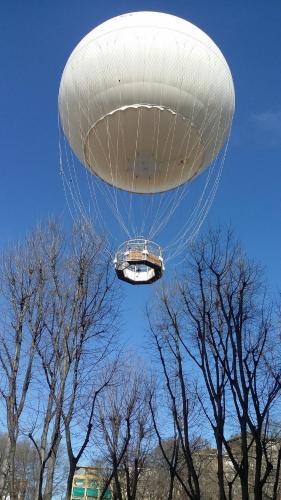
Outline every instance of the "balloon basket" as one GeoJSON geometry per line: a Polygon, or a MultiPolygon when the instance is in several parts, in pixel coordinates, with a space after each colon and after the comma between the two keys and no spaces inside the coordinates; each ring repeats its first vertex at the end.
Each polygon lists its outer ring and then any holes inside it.
{"type": "Polygon", "coordinates": [[[160,279],[162,276],[164,270],[164,266],[161,247],[156,244],[143,238],[139,238],[126,241],[119,248],[114,259],[115,270],[118,278],[121,280],[134,285],[146,284],[150,284],[160,279]]]}

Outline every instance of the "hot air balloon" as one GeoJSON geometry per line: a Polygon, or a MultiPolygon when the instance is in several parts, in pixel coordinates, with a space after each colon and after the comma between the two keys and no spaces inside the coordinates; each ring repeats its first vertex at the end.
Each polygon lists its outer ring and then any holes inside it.
{"type": "MultiPolygon", "coordinates": [[[[86,35],[71,53],[62,74],[58,100],[60,124],[63,132],[63,140],[70,145],[70,153],[65,153],[66,160],[61,159],[61,168],[66,186],[73,196],[76,206],[81,208],[83,195],[77,177],[71,170],[76,157],[90,175],[89,188],[94,206],[95,216],[103,218],[103,205],[112,210],[112,215],[128,237],[115,254],[114,263],[118,277],[132,284],[144,284],[154,282],[162,276],[164,264],[161,246],[152,241],[152,237],[163,231],[176,212],[191,181],[213,164],[227,144],[234,112],[234,88],[231,73],[226,61],[218,47],[202,30],[185,20],[172,15],[156,12],[136,12],[118,16],[103,23],[86,35]]],[[[183,224],[174,241],[174,254],[178,254],[184,247],[190,231],[194,235],[202,223],[213,197],[220,174],[220,166],[217,173],[208,174],[197,204],[183,224]]]]}

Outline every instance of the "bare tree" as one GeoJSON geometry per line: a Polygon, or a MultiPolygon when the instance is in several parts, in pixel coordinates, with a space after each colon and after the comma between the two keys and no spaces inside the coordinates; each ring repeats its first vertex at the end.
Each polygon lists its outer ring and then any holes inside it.
{"type": "MultiPolygon", "coordinates": [[[[227,494],[225,487],[225,469],[223,453],[225,448],[234,471],[234,475],[228,477],[228,496],[232,499],[232,487],[236,477],[240,478],[241,498],[245,500],[249,498],[249,493],[252,487],[256,500],[262,499],[267,480],[275,467],[267,451],[267,430],[271,414],[280,394],[280,359],[277,349],[273,350],[274,341],[278,336],[271,306],[266,297],[261,277],[261,269],[247,258],[238,244],[234,242],[230,231],[224,239],[221,231],[211,233],[194,245],[191,251],[187,275],[170,291],[164,290],[160,298],[163,321],[168,324],[170,331],[169,339],[177,339],[181,347],[201,373],[209,400],[208,405],[198,390],[198,397],[206,417],[209,421],[215,437],[218,454],[218,481],[220,498],[225,499],[227,494]],[[226,424],[239,427],[239,441],[235,448],[227,436],[226,424]],[[254,468],[253,486],[251,484],[250,461],[254,468]]],[[[157,330],[157,335],[164,330],[160,323],[157,330]]]]}
{"type": "MultiPolygon", "coordinates": [[[[180,440],[173,437],[163,439],[159,431],[161,425],[156,421],[156,432],[160,438],[160,443],[151,452],[147,460],[146,470],[143,476],[143,488],[140,490],[144,498],[148,498],[152,500],[159,500],[166,499],[181,500],[186,497],[185,491],[177,477],[177,473],[183,481],[187,474],[184,456],[180,447],[180,440]]],[[[194,461],[199,473],[200,487],[200,491],[202,488],[202,498],[205,498],[204,492],[207,498],[217,498],[216,494],[212,496],[214,479],[212,474],[214,458],[214,450],[211,449],[209,443],[201,438],[195,438],[191,444],[193,451],[194,461]]],[[[166,416],[166,408],[164,407],[165,414],[166,416]]],[[[153,414],[155,414],[155,409],[153,409],[153,414]]],[[[164,433],[162,429],[161,433],[164,433]]]]}
{"type": "Polygon", "coordinates": [[[117,379],[98,402],[98,423],[100,428],[103,446],[105,451],[103,458],[109,472],[101,493],[101,500],[109,485],[113,482],[114,498],[121,500],[126,498],[132,500],[136,500],[140,477],[144,469],[150,449],[152,436],[152,427],[149,409],[149,396],[151,389],[151,381],[139,368],[129,365],[127,360],[119,370],[117,379]]]}
{"type": "MultiPolygon", "coordinates": [[[[153,481],[148,481],[148,487],[151,495],[155,500],[159,500],[165,495],[166,500],[171,500],[176,497],[175,492],[175,485],[177,477],[181,477],[181,468],[179,452],[180,443],[175,422],[173,422],[174,432],[173,437],[168,439],[163,439],[159,429],[159,424],[157,421],[157,404],[155,404],[155,396],[151,395],[149,403],[154,428],[158,441],[158,446],[152,453],[149,461],[152,472],[153,481]]],[[[183,490],[181,487],[181,494],[183,490]]]]}
{"type": "Polygon", "coordinates": [[[94,410],[96,399],[101,390],[109,383],[109,379],[105,380],[99,385],[99,374],[107,357],[112,353],[114,336],[118,330],[117,314],[118,304],[114,279],[111,270],[111,263],[102,240],[96,236],[88,225],[80,223],[74,227],[71,239],[67,241],[58,224],[51,223],[47,229],[37,231],[36,236],[37,255],[43,257],[48,278],[45,297],[47,312],[44,323],[44,336],[37,346],[38,365],[45,384],[46,402],[40,407],[43,412],[43,419],[36,419],[28,434],[37,450],[40,461],[40,474],[37,493],[38,499],[50,500],[52,496],[52,489],[58,450],[63,434],[66,439],[66,446],[69,462],[69,471],[67,485],[67,498],[71,497],[71,488],[75,468],[89,441],[92,430],[94,410]],[[43,425],[39,443],[37,423],[42,424],[43,420],[43,425]],[[85,428],[85,417],[87,422],[84,438],[81,430],[85,428]],[[79,426],[79,440],[74,429],[79,426]],[[73,447],[73,435],[76,443],[73,447]],[[78,449],[76,455],[74,449],[78,449]]]}
{"type": "MultiPolygon", "coordinates": [[[[70,463],[67,484],[67,499],[71,499],[72,482],[77,465],[88,445],[90,440],[94,425],[94,419],[97,402],[99,397],[103,397],[104,392],[109,385],[110,385],[116,369],[116,364],[115,362],[109,367],[108,365],[106,372],[102,377],[97,375],[94,381],[86,385],[88,392],[85,396],[84,402],[77,389],[76,393],[76,398],[73,402],[73,393],[68,403],[67,414],[63,413],[63,417],[65,425],[65,433],[68,457],[70,463]],[[79,436],[78,442],[77,446],[77,433],[73,432],[73,427],[75,430],[75,426],[77,427],[79,436]],[[75,446],[77,449],[76,455],[74,452],[74,439],[76,442],[75,446]],[[74,408],[78,412],[79,416],[75,418],[75,413],[74,408]]],[[[93,371],[92,376],[95,375],[93,371]]],[[[85,385],[83,389],[85,390],[85,385]]]]}
{"type": "Polygon", "coordinates": [[[140,484],[142,477],[145,482],[145,470],[148,465],[148,457],[151,450],[152,442],[154,442],[153,435],[153,429],[151,417],[149,410],[149,400],[151,391],[154,384],[152,380],[142,372],[137,377],[136,383],[139,385],[139,400],[134,413],[131,430],[131,437],[121,465],[125,475],[126,481],[126,498],[129,500],[135,500],[140,492],[141,486],[140,484]]]}
{"type": "Polygon", "coordinates": [[[16,246],[2,256],[1,271],[1,290],[2,298],[1,305],[2,319],[0,335],[0,358],[1,380],[0,390],[5,406],[8,440],[0,475],[0,494],[6,486],[12,500],[16,499],[15,484],[15,463],[16,445],[20,429],[20,422],[24,409],[32,377],[32,371],[37,345],[40,339],[43,328],[45,312],[42,303],[46,278],[43,264],[37,261],[33,246],[32,237],[23,245],[16,246]]]}
{"type": "Polygon", "coordinates": [[[153,418],[154,428],[158,438],[159,447],[168,466],[170,477],[170,485],[168,498],[172,500],[174,493],[174,482],[176,477],[182,488],[182,493],[186,498],[200,499],[199,470],[194,460],[194,447],[196,431],[198,432],[197,424],[198,414],[198,402],[194,395],[193,388],[187,371],[186,354],[181,342],[179,319],[176,309],[170,308],[167,291],[163,290],[160,308],[156,307],[160,314],[153,315],[151,311],[147,311],[147,317],[149,322],[153,345],[161,370],[161,376],[163,380],[163,386],[167,401],[166,414],[170,418],[174,432],[173,441],[174,445],[172,454],[167,454],[163,444],[163,438],[157,418],[157,413],[151,397],[150,408],[153,418]],[[182,466],[182,459],[185,463],[184,474],[181,474],[182,466]]]}
{"type": "MultiPolygon", "coordinates": [[[[38,474],[38,458],[35,450],[29,440],[19,437],[16,448],[15,459],[15,481],[16,485],[20,485],[23,492],[25,492],[25,500],[33,500],[35,495],[36,485],[38,474]]],[[[2,434],[0,437],[0,455],[2,458],[5,454],[5,450],[8,444],[8,438],[7,434],[2,434]]],[[[0,458],[0,467],[2,461],[0,458]]]]}
{"type": "Polygon", "coordinates": [[[15,498],[15,452],[20,429],[29,437],[37,453],[38,459],[38,478],[34,498],[48,500],[52,499],[58,454],[64,435],[69,461],[68,494],[69,498],[75,466],[86,448],[91,434],[95,400],[107,381],[99,385],[100,378],[99,374],[105,362],[114,350],[114,339],[118,329],[117,315],[119,303],[109,255],[102,240],[94,234],[88,225],[81,222],[74,227],[69,239],[58,224],[51,221],[32,232],[24,244],[3,255],[1,282],[3,320],[0,335],[0,366],[2,377],[0,392],[6,407],[8,439],[5,455],[1,464],[0,491],[6,488],[12,500],[15,498]],[[85,435],[78,440],[75,430],[82,420],[82,413],[87,419],[85,435]]]}

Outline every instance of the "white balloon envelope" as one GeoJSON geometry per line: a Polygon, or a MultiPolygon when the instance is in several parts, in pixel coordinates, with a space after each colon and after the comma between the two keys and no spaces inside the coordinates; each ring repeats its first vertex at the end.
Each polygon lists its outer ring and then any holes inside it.
{"type": "MultiPolygon", "coordinates": [[[[167,14],[155,12],[135,12],[113,18],[98,26],[82,39],[70,56],[63,72],[59,92],[59,109],[60,121],[66,138],[79,161],[87,167],[90,172],[115,189],[150,195],[172,190],[190,181],[214,161],[228,138],[234,111],[234,88],[231,73],[224,57],[213,41],[201,30],[186,20],[167,14]]],[[[119,208],[116,204],[117,215],[120,221],[119,208]]]]}
{"type": "Polygon", "coordinates": [[[75,48],[68,60],[62,76],[59,94],[59,110],[63,130],[73,150],[81,162],[102,179],[113,186],[135,193],[156,193],[172,189],[188,181],[201,172],[217,155],[228,135],[234,109],[234,89],[230,70],[220,50],[206,34],[189,22],[171,15],[153,12],[136,12],[111,19],[91,31],[75,48]]]}

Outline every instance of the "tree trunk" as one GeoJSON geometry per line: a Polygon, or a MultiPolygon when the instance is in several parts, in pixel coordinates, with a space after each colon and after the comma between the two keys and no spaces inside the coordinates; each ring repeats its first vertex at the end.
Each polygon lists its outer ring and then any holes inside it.
{"type": "Polygon", "coordinates": [[[15,462],[16,444],[16,440],[14,436],[12,435],[13,436],[9,436],[10,443],[9,460],[9,482],[8,480],[9,488],[10,500],[17,500],[18,496],[16,492],[15,483],[16,476],[15,473],[15,462]]]}
{"type": "Polygon", "coordinates": [[[218,479],[219,495],[219,499],[222,500],[226,500],[225,490],[224,485],[224,474],[223,453],[223,448],[221,439],[217,432],[216,431],[217,437],[216,435],[217,453],[217,461],[218,469],[217,473],[218,479]]]}
{"type": "Polygon", "coordinates": [[[43,497],[44,500],[52,500],[53,496],[53,488],[54,480],[55,468],[57,464],[57,456],[60,443],[61,439],[61,437],[59,437],[56,442],[54,446],[53,450],[49,459],[48,458],[47,475],[46,484],[43,497]]]}
{"type": "Polygon", "coordinates": [[[69,457],[69,472],[68,474],[67,485],[66,500],[70,500],[71,499],[72,487],[73,479],[75,472],[76,466],[76,462],[74,458],[69,457]]]}
{"type": "Polygon", "coordinates": [[[4,495],[7,491],[8,481],[9,465],[9,461],[10,445],[10,441],[8,441],[0,472],[0,498],[5,497],[4,495]]]}
{"type": "Polygon", "coordinates": [[[240,477],[242,500],[249,500],[249,466],[248,462],[249,454],[248,447],[247,432],[247,428],[246,417],[244,414],[240,421],[241,431],[241,441],[242,461],[243,465],[240,477]]]}
{"type": "Polygon", "coordinates": [[[255,500],[262,500],[262,487],[261,482],[262,464],[262,460],[263,452],[261,444],[260,439],[256,442],[255,450],[256,454],[255,461],[255,471],[254,492],[254,496],[255,500]]]}

